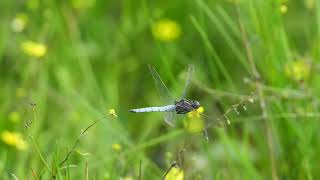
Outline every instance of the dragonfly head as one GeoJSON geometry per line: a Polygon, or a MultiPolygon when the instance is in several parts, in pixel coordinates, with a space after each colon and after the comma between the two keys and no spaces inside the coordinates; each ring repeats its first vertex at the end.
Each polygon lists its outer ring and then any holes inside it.
{"type": "Polygon", "coordinates": [[[191,106],[195,109],[197,109],[201,106],[199,102],[194,100],[193,100],[191,104],[191,106]]]}

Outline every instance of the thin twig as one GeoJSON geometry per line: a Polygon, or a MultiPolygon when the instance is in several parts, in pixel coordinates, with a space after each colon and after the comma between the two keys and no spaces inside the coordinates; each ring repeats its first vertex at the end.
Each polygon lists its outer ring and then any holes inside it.
{"type": "Polygon", "coordinates": [[[88,173],[89,173],[88,170],[89,172],[88,167],[88,163],[86,161],[85,170],[85,180],[86,180],[90,179],[87,177],[89,176],[88,173]]]}
{"type": "Polygon", "coordinates": [[[163,176],[162,180],[165,180],[166,177],[173,167],[182,167],[182,158],[180,158],[184,155],[183,154],[186,150],[186,148],[184,148],[180,150],[176,158],[171,164],[169,168],[168,168],[163,176]],[[179,166],[178,164],[177,162],[179,162],[179,166]]]}
{"type": "Polygon", "coordinates": [[[173,161],[169,168],[168,168],[163,176],[162,180],[166,180],[165,179],[167,175],[171,170],[173,167],[177,167],[177,162],[175,161],[173,161]]]}
{"type": "MultiPolygon", "coordinates": [[[[272,117],[274,119],[278,119],[285,118],[289,119],[304,118],[318,118],[320,117],[320,113],[308,112],[302,114],[298,113],[282,113],[269,115],[269,117],[272,117]]],[[[264,120],[262,116],[249,116],[244,119],[246,120],[237,120],[235,121],[240,122],[247,121],[245,122],[254,121],[260,121],[264,120]]]]}
{"type": "MultiPolygon", "coordinates": [[[[64,160],[60,162],[59,167],[63,165],[69,158],[70,156],[74,151],[80,142],[81,139],[89,129],[95,125],[99,120],[98,120],[94,122],[88,126],[85,130],[81,132],[78,138],[75,142],[70,151],[69,150],[64,160]]],[[[104,118],[106,117],[101,118],[100,120],[104,118]]]]}
{"type": "Polygon", "coordinates": [[[39,156],[42,162],[45,166],[46,168],[53,177],[53,173],[50,168],[48,164],[44,158],[41,152],[34,139],[32,135],[30,135],[28,131],[30,127],[30,126],[34,120],[35,121],[37,121],[36,111],[35,110],[36,104],[32,99],[30,104],[32,108],[33,116],[33,121],[30,122],[27,121],[25,125],[27,136],[28,134],[28,137],[31,141],[39,156]]]}
{"type": "Polygon", "coordinates": [[[255,95],[250,96],[247,96],[247,97],[236,104],[231,105],[231,107],[226,110],[224,114],[220,115],[217,117],[211,117],[203,113],[199,114],[205,117],[207,119],[211,120],[206,126],[204,129],[204,133],[206,134],[206,130],[214,124],[214,123],[225,120],[227,121],[227,124],[229,124],[231,123],[228,117],[228,115],[232,112],[237,112],[235,113],[239,114],[238,108],[241,107],[245,110],[246,110],[246,106],[245,106],[248,102],[253,103],[253,98],[252,98],[255,95]]]}
{"type": "Polygon", "coordinates": [[[48,171],[51,173],[52,176],[53,174],[49,166],[42,155],[33,137],[34,136],[29,136],[29,137],[31,140],[40,158],[43,163],[48,171]]]}
{"type": "Polygon", "coordinates": [[[235,4],[236,14],[237,12],[238,22],[239,26],[243,43],[246,51],[248,63],[250,64],[252,73],[252,76],[255,80],[255,84],[257,91],[259,99],[261,111],[262,111],[262,116],[264,120],[267,139],[267,142],[269,151],[269,155],[271,163],[272,179],[278,179],[277,176],[277,170],[274,156],[274,152],[272,136],[270,121],[268,119],[268,113],[266,107],[266,103],[262,86],[261,82],[261,77],[254,62],[253,55],[244,25],[241,20],[240,13],[240,8],[239,4],[235,4]]]}

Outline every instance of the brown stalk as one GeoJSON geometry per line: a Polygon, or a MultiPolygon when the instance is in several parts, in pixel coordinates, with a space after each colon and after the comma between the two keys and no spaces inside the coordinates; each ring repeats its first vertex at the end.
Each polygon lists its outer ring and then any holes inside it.
{"type": "Polygon", "coordinates": [[[263,90],[263,86],[261,82],[261,77],[255,65],[253,57],[252,52],[245,28],[241,20],[240,15],[240,8],[238,4],[235,5],[240,30],[243,44],[246,51],[248,63],[250,64],[252,76],[255,80],[255,84],[262,113],[262,118],[264,122],[265,130],[266,134],[269,153],[270,163],[271,161],[271,167],[272,179],[276,180],[278,176],[277,175],[277,171],[274,154],[273,140],[272,135],[271,126],[266,107],[266,101],[265,99],[263,90]]]}

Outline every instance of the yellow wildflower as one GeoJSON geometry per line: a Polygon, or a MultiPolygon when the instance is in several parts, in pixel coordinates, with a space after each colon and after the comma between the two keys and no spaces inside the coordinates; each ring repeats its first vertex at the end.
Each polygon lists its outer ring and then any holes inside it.
{"type": "Polygon", "coordinates": [[[112,144],[112,149],[116,151],[121,151],[122,147],[121,144],[115,143],[116,144],[112,144]]]}
{"type": "Polygon", "coordinates": [[[118,117],[118,115],[116,113],[115,109],[109,109],[108,111],[109,115],[116,117],[118,117]]]}
{"type": "Polygon", "coordinates": [[[200,106],[197,110],[193,111],[192,111],[187,114],[189,118],[197,118],[201,116],[201,113],[205,112],[204,111],[204,110],[203,106],[200,106]]]}
{"type": "Polygon", "coordinates": [[[47,51],[47,47],[43,44],[31,41],[26,41],[21,44],[21,48],[24,53],[30,56],[36,57],[39,58],[43,57],[46,53],[47,51]]]}
{"type": "Polygon", "coordinates": [[[16,15],[16,16],[11,23],[11,27],[14,32],[21,32],[26,28],[28,21],[28,17],[27,15],[23,13],[20,13],[16,15]]]}
{"type": "Polygon", "coordinates": [[[9,113],[9,117],[8,117],[11,122],[14,123],[19,123],[21,119],[20,113],[15,111],[13,112],[11,112],[9,113]]]}
{"type": "Polygon", "coordinates": [[[186,118],[184,120],[184,126],[187,131],[191,133],[199,133],[203,131],[205,127],[205,124],[203,119],[200,114],[204,112],[204,108],[201,106],[196,110],[188,113],[186,118]]]}
{"type": "Polygon", "coordinates": [[[170,42],[176,40],[181,34],[181,30],[180,25],[176,22],[172,20],[168,19],[163,19],[165,20],[160,20],[154,23],[152,27],[152,33],[155,39],[165,42],[170,42]]]}
{"type": "Polygon", "coordinates": [[[165,177],[164,179],[167,180],[183,180],[184,178],[184,171],[178,168],[178,167],[175,167],[171,168],[171,169],[165,177]]]}
{"type": "Polygon", "coordinates": [[[298,61],[293,61],[286,64],[285,67],[285,74],[290,78],[296,81],[304,81],[308,79],[310,75],[311,68],[310,64],[309,64],[304,60],[296,60],[298,61]]]}
{"type": "Polygon", "coordinates": [[[23,139],[21,134],[19,133],[10,132],[8,131],[4,131],[3,133],[2,131],[1,137],[2,141],[10,146],[12,146],[18,149],[19,150],[26,150],[28,146],[28,145],[24,139],[23,139]]]}
{"type": "Polygon", "coordinates": [[[287,5],[283,4],[280,6],[280,11],[282,14],[286,14],[288,10],[288,9],[287,5]]]}

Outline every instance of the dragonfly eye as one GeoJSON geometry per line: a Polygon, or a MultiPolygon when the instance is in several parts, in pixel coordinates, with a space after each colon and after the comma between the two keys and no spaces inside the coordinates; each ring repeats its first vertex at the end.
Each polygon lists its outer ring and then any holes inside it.
{"type": "Polygon", "coordinates": [[[194,101],[192,102],[192,106],[194,109],[198,109],[200,107],[200,103],[198,101],[194,101]]]}

